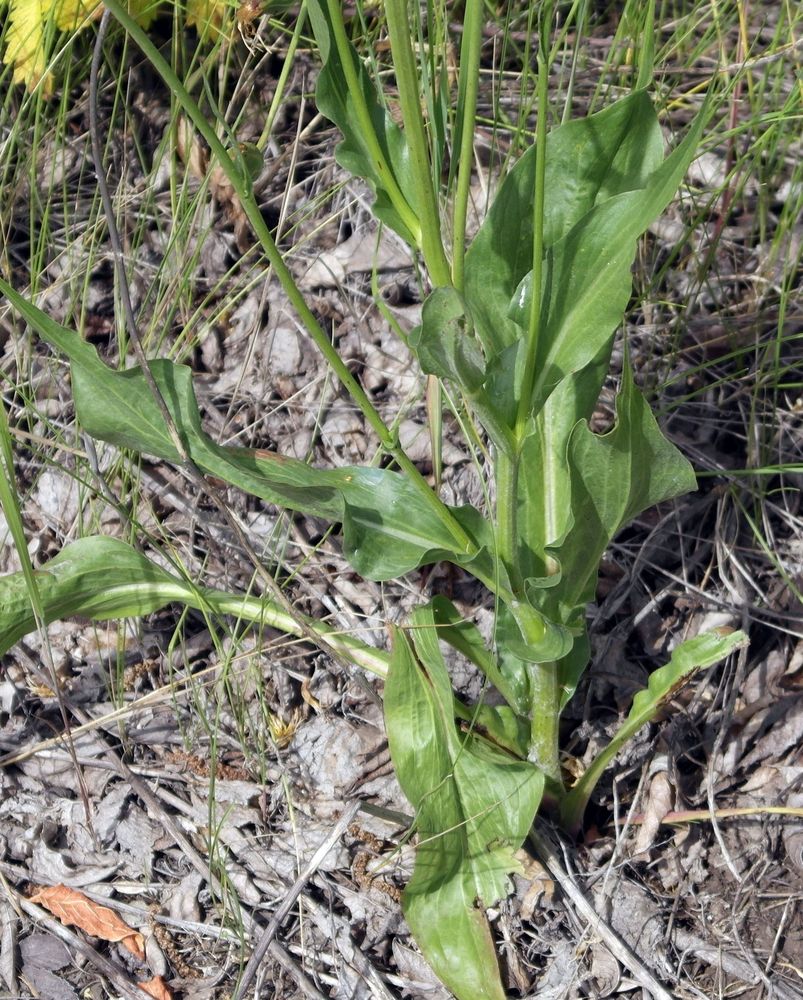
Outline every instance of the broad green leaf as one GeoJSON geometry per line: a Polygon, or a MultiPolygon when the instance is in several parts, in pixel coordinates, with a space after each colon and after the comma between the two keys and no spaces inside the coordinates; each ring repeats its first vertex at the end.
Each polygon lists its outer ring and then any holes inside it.
{"type": "Polygon", "coordinates": [[[430,295],[424,304],[422,312],[422,324],[410,334],[410,345],[415,351],[423,371],[452,381],[468,394],[476,392],[482,385],[485,379],[484,358],[465,309],[465,303],[457,290],[453,288],[437,288],[430,295]]]}
{"type": "MultiPolygon", "coordinates": [[[[121,541],[103,537],[90,537],[72,543],[35,573],[46,623],[76,615],[96,620],[138,616],[150,613],[173,601],[185,601],[193,592],[189,585],[158,567],[146,557],[121,541]]],[[[20,639],[37,627],[24,575],[20,572],[0,577],[0,653],[4,653],[20,639]]]]}
{"type": "Polygon", "coordinates": [[[337,126],[344,138],[334,153],[338,163],[351,173],[366,180],[375,191],[374,214],[413,247],[418,247],[419,235],[415,212],[417,200],[406,139],[402,131],[378,101],[376,88],[353,47],[348,43],[349,60],[357,82],[357,95],[350,90],[335,38],[335,31],[326,0],[309,0],[308,7],[310,19],[323,64],[317,83],[316,102],[319,111],[337,126]],[[363,103],[370,121],[370,131],[378,146],[378,155],[369,141],[354,100],[363,103]],[[409,213],[400,210],[396,191],[406,203],[409,213]]]}
{"type": "Polygon", "coordinates": [[[475,335],[473,323],[462,297],[455,288],[436,288],[423,305],[421,325],[410,334],[410,343],[424,372],[453,382],[463,393],[494,444],[503,451],[513,452],[513,440],[510,431],[510,420],[506,418],[506,402],[502,405],[495,404],[482,386],[486,378],[484,356],[475,335]]]}
{"type": "Polygon", "coordinates": [[[540,592],[544,613],[562,621],[572,621],[580,608],[593,598],[598,565],[606,547],[621,527],[642,511],[659,502],[697,489],[696,479],[691,465],[663,435],[649,406],[634,385],[629,367],[626,363],[620,392],[616,400],[616,426],[605,435],[596,435],[583,420],[576,425],[569,441],[569,463],[571,471],[571,501],[574,524],[555,553],[561,564],[562,580],[558,587],[540,592]]]}
{"type": "MultiPolygon", "coordinates": [[[[547,249],[559,241],[594,207],[622,192],[644,187],[647,177],[661,164],[663,139],[648,95],[641,90],[626,97],[597,114],[563,124],[548,134],[546,150],[546,196],[544,241],[547,249]]],[[[522,279],[532,270],[535,151],[533,147],[520,158],[502,183],[491,208],[466,256],[465,292],[481,340],[490,359],[521,337],[521,328],[508,314],[510,303],[522,279]]]]}
{"type": "MultiPolygon", "coordinates": [[[[146,557],[118,539],[96,536],[75,541],[35,573],[43,623],[76,615],[96,620],[143,615],[155,611],[172,602],[179,602],[202,611],[209,610],[295,635],[303,636],[305,628],[314,633],[352,662],[380,676],[386,675],[388,654],[311,617],[294,613],[264,595],[238,595],[193,584],[160,568],[146,557]]],[[[23,571],[0,578],[0,655],[37,627],[28,588],[23,571]]]]}
{"type": "MultiPolygon", "coordinates": [[[[356,570],[366,578],[384,580],[399,576],[420,565],[444,559],[467,565],[476,558],[489,575],[493,573],[492,536],[488,522],[472,507],[449,508],[476,544],[480,554],[472,558],[459,549],[446,526],[403,476],[390,470],[356,467],[320,470],[294,459],[268,452],[219,446],[203,431],[190,368],[161,359],[150,362],[151,370],[192,459],[200,469],[279,506],[342,523],[344,553],[356,570]]],[[[70,360],[76,409],[79,419],[89,435],[119,446],[175,462],[180,460],[161,413],[139,368],[115,372],[102,363],[95,348],[81,339],[78,334],[55,323],[0,279],[0,289],[38,334],[70,360]]]]}
{"type": "MultiPolygon", "coordinates": [[[[706,108],[696,118],[684,140],[646,180],[644,187],[614,195],[596,206],[576,223],[569,233],[547,250],[536,365],[537,376],[531,402],[533,414],[537,414],[551,393],[567,375],[581,370],[603,351],[620,323],[632,291],[631,269],[637,239],[660,214],[673,197],[696,151],[707,114],[706,108]]],[[[519,324],[528,316],[531,293],[531,270],[515,291],[511,304],[511,316],[519,324]]]]}
{"type": "Polygon", "coordinates": [[[577,421],[590,419],[608,368],[611,348],[609,343],[594,361],[579,372],[565,379],[550,396],[532,424],[532,429],[524,441],[518,486],[519,498],[519,562],[522,574],[541,588],[549,584],[549,577],[561,578],[560,566],[549,551],[561,543],[573,524],[572,510],[571,475],[568,456],[569,442],[577,421]]]}
{"type": "Polygon", "coordinates": [[[438,630],[438,637],[461,653],[484,673],[487,678],[505,698],[509,705],[522,715],[529,710],[529,703],[521,694],[516,685],[511,683],[501,670],[493,656],[487,649],[478,627],[463,617],[451,601],[441,595],[436,595],[430,603],[433,618],[438,630]]]}
{"type": "Polygon", "coordinates": [[[470,725],[478,734],[493,744],[523,760],[527,759],[530,740],[531,726],[529,719],[506,706],[493,706],[482,702],[472,707],[471,712],[470,725]]]}
{"type": "Polygon", "coordinates": [[[712,666],[748,643],[747,637],[742,631],[730,632],[716,630],[683,642],[673,651],[669,663],[653,672],[649,678],[647,687],[636,694],[627,717],[610,743],[599,754],[566,798],[562,806],[562,815],[569,828],[575,828],[579,823],[588,800],[601,775],[624,745],[635,735],[642,726],[653,719],[679,688],[697,671],[712,666]]]}
{"type": "Polygon", "coordinates": [[[520,338],[489,359],[486,369],[486,379],[484,390],[488,405],[498,422],[511,429],[515,424],[517,412],[517,400],[523,357],[523,330],[519,328],[520,338]]]}
{"type": "Polygon", "coordinates": [[[482,911],[508,891],[508,874],[518,868],[514,855],[526,836],[543,792],[544,778],[532,765],[496,750],[455,726],[452,693],[446,668],[438,643],[438,631],[431,605],[414,612],[409,633],[394,630],[391,663],[385,689],[385,713],[390,750],[401,786],[416,810],[416,826],[419,839],[414,874],[403,895],[404,913],[422,951],[442,981],[461,1000],[500,1000],[504,997],[488,923],[482,911]]]}

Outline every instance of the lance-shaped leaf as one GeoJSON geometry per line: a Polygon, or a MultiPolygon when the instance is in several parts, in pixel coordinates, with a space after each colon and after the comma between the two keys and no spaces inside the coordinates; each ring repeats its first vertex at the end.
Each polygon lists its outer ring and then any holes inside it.
{"type": "Polygon", "coordinates": [[[416,811],[416,827],[419,839],[414,874],[403,895],[404,913],[423,953],[441,979],[460,1000],[500,1000],[504,997],[488,922],[482,910],[507,892],[509,872],[519,869],[514,854],[524,840],[543,793],[543,776],[530,764],[498,751],[455,726],[452,693],[446,668],[438,643],[437,626],[431,605],[414,612],[410,633],[394,630],[391,663],[385,689],[385,714],[390,750],[401,785],[416,811]]]}
{"type": "MultiPolygon", "coordinates": [[[[72,543],[35,573],[45,623],[77,615],[96,620],[139,616],[153,612],[173,601],[186,601],[191,589],[187,584],[158,567],[145,556],[119,540],[92,536],[72,543]]],[[[24,575],[19,572],[0,577],[0,654],[4,653],[20,639],[36,629],[36,622],[24,575]]]]}
{"type": "MultiPolygon", "coordinates": [[[[179,602],[196,609],[234,616],[238,619],[298,636],[313,633],[353,663],[381,676],[386,674],[388,654],[314,618],[290,611],[264,595],[239,595],[196,585],[166,571],[119,539],[93,535],[73,542],[34,573],[44,624],[72,616],[101,620],[138,616],[154,612],[172,602],[179,602]]],[[[22,637],[35,630],[37,624],[24,573],[18,572],[0,577],[0,654],[4,653],[22,637]]]]}
{"type": "MultiPolygon", "coordinates": [[[[149,366],[190,456],[200,469],[279,506],[342,523],[344,553],[356,570],[367,579],[383,580],[397,577],[420,565],[444,559],[467,565],[476,559],[490,577],[493,573],[491,528],[477,510],[469,506],[442,509],[458,520],[473,541],[470,554],[453,537],[446,520],[438,516],[439,505],[426,503],[405,476],[389,470],[358,467],[316,469],[303,462],[268,452],[220,446],[203,431],[190,368],[157,358],[149,366]]],[[[95,348],[81,339],[78,334],[54,322],[0,279],[0,289],[40,336],[70,360],[77,415],[87,432],[95,438],[174,462],[181,460],[158,406],[140,369],[115,372],[101,361],[95,348]]]]}
{"type": "MultiPolygon", "coordinates": [[[[574,225],[567,235],[548,249],[545,260],[542,295],[542,305],[535,368],[537,374],[530,402],[533,415],[538,413],[553,390],[567,375],[581,370],[604,350],[621,321],[632,291],[631,269],[637,239],[670,202],[696,152],[708,112],[705,108],[696,118],[684,140],[646,180],[643,186],[611,197],[597,205],[574,225]]],[[[530,308],[532,274],[531,270],[516,290],[511,302],[510,316],[525,327],[530,308]]]]}
{"type": "Polygon", "coordinates": [[[309,0],[308,8],[313,31],[324,64],[317,81],[316,102],[318,110],[338,127],[344,137],[334,153],[338,163],[351,173],[366,180],[377,194],[373,209],[377,217],[393,229],[414,248],[418,246],[420,231],[415,213],[417,201],[406,137],[379,101],[375,86],[345,34],[344,25],[338,26],[343,35],[339,47],[327,0],[309,0]],[[348,53],[349,67],[345,66],[341,56],[343,49],[348,53]],[[349,87],[349,75],[357,85],[349,87]]]}
{"type": "Polygon", "coordinates": [[[601,751],[562,803],[562,814],[565,825],[571,830],[578,826],[589,798],[601,775],[628,740],[632,738],[644,724],[652,720],[680,687],[687,683],[696,671],[712,666],[749,642],[742,631],[730,632],[716,630],[683,642],[674,650],[668,663],[650,675],[647,687],[636,694],[627,717],[607,747],[601,751]]]}
{"type": "Polygon", "coordinates": [[[620,392],[616,399],[616,426],[603,436],[595,434],[584,420],[576,424],[569,443],[569,462],[571,470],[571,505],[573,524],[562,543],[554,550],[562,572],[560,584],[552,589],[531,592],[530,597],[544,613],[560,621],[572,622],[580,608],[593,598],[598,565],[606,547],[621,527],[651,505],[696,489],[696,478],[689,462],[663,435],[649,406],[634,385],[629,367],[626,362],[620,392]]]}
{"type": "MultiPolygon", "coordinates": [[[[648,94],[643,90],[626,97],[597,114],[565,123],[548,134],[546,144],[544,244],[547,249],[559,241],[595,206],[624,191],[641,188],[662,160],[663,140],[648,94]]],[[[522,279],[532,270],[535,151],[534,146],[521,157],[502,183],[491,208],[466,256],[465,292],[488,358],[496,355],[521,337],[521,327],[508,314],[510,303],[522,279]]]]}

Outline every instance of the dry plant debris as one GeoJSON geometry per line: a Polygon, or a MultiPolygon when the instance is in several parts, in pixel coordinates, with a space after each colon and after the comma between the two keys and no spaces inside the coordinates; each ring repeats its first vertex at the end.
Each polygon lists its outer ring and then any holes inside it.
{"type": "Polygon", "coordinates": [[[63,885],[38,888],[30,897],[30,901],[43,906],[57,917],[63,924],[76,926],[90,935],[111,942],[118,942],[140,961],[145,960],[144,941],[142,934],[127,926],[113,910],[98,904],[89,899],[81,892],[63,885]]]}
{"type": "MultiPolygon", "coordinates": [[[[267,635],[255,646],[197,615],[167,609],[138,632],[69,622],[49,630],[57,677],[66,694],[97,720],[74,741],[100,852],[87,826],[75,764],[58,743],[6,768],[0,778],[0,822],[6,878],[64,881],[130,902],[144,927],[153,892],[186,967],[167,954],[166,981],[199,969],[197,984],[177,983],[177,994],[217,1000],[231,993],[241,950],[227,918],[240,906],[246,926],[268,923],[264,908],[277,905],[353,790],[394,815],[392,822],[361,816],[382,845],[404,827],[405,800],[387,773],[363,783],[384,749],[373,693],[305,649],[267,635]],[[225,873],[228,890],[219,896],[152,808],[109,770],[102,744],[123,739],[133,769],[209,868],[225,873]],[[282,719],[301,712],[290,746],[280,751],[272,741],[266,708],[282,719]],[[124,691],[116,678],[147,657],[124,691]],[[216,723],[214,739],[198,720],[198,708],[216,723]]],[[[679,996],[798,997],[803,966],[803,929],[798,901],[803,885],[803,825],[795,818],[716,819],[672,828],[659,824],[667,808],[705,813],[711,796],[717,807],[801,806],[800,507],[787,482],[758,506],[784,576],[763,552],[746,516],[764,493],[760,482],[723,478],[684,507],[648,515],[613,546],[595,606],[596,667],[568,712],[577,757],[591,759],[644,679],[644,666],[674,633],[753,621],[760,637],[755,653],[728,672],[702,676],[619,758],[616,779],[600,787],[583,843],[564,847],[603,914],[679,996]],[[649,924],[661,933],[647,948],[638,933],[649,924]],[[632,819],[641,814],[651,818],[649,837],[632,819]]],[[[646,271],[667,261],[661,282],[627,320],[642,373],[665,390],[669,425],[690,454],[713,471],[735,468],[765,433],[768,452],[801,460],[799,390],[754,399],[733,352],[771,347],[779,315],[777,289],[800,269],[792,239],[773,249],[772,229],[795,190],[778,183],[766,205],[756,186],[741,188],[718,149],[667,220],[684,233],[696,197],[714,198],[719,184],[730,184],[736,206],[716,243],[707,222],[690,231],[682,261],[671,261],[675,234],[656,228],[644,245],[646,271]],[[695,270],[709,252],[715,256],[716,277],[698,285],[695,270]],[[753,439],[744,418],[754,406],[762,416],[753,439]],[[755,239],[754,219],[763,214],[766,239],[755,239]]],[[[268,446],[317,461],[369,461],[374,447],[301,338],[275,284],[240,256],[233,224],[209,197],[198,216],[210,232],[192,267],[200,326],[191,345],[176,321],[167,336],[203,373],[202,405],[208,425],[251,447],[268,446]]],[[[278,997],[365,995],[363,961],[381,978],[375,995],[444,996],[413,949],[392,901],[355,886],[363,859],[344,846],[329,857],[283,927],[263,970],[278,997]]],[[[346,240],[367,259],[375,237],[366,224],[363,191],[340,189],[333,202],[340,214],[318,233],[300,210],[340,176],[327,158],[332,142],[320,132],[308,134],[293,163],[278,156],[264,211],[299,206],[296,273],[312,271],[322,316],[381,406],[409,397],[409,441],[426,423],[410,358],[368,304],[371,271],[351,269],[337,250],[346,240]]],[[[595,942],[578,950],[586,923],[538,868],[517,878],[519,893],[499,907],[495,928],[511,954],[509,986],[544,999],[632,993],[632,975],[595,942]]],[[[70,420],[62,373],[41,351],[31,352],[7,317],[3,325],[4,373],[31,365],[39,415],[31,425],[13,410],[24,457],[25,517],[42,560],[95,516],[122,531],[121,509],[88,501],[79,480],[80,438],[49,454],[36,449],[51,420],[70,420]]],[[[230,497],[257,546],[271,538],[270,558],[281,568],[283,552],[323,551],[328,561],[296,582],[300,602],[381,641],[383,622],[403,616],[417,592],[440,583],[467,609],[477,599],[462,579],[415,578],[398,588],[359,584],[314,519],[300,519],[291,530],[269,507],[230,497]]],[[[103,481],[138,473],[153,495],[136,497],[134,516],[154,532],[165,532],[191,572],[248,586],[249,567],[213,511],[191,495],[180,475],[148,463],[140,469],[100,452],[98,470],[103,481]]],[[[35,673],[48,655],[37,637],[5,660],[0,687],[0,742],[9,755],[63,731],[51,677],[35,673]]],[[[73,249],[49,262],[44,297],[69,317],[71,268],[84,279],[93,297],[86,334],[108,350],[113,293],[109,274],[73,249]]],[[[151,281],[178,281],[179,262],[157,223],[130,252],[141,303],[151,281]]],[[[14,994],[33,966],[30,922],[3,908],[0,973],[14,994]]],[[[46,136],[32,194],[45,198],[59,161],[76,192],[86,168],[79,114],[62,161],[46,136]]],[[[411,269],[388,253],[380,278],[394,318],[411,328],[419,311],[411,269]]],[[[444,487],[456,498],[480,492],[469,455],[449,440],[444,487]]],[[[800,302],[796,297],[784,302],[787,336],[778,343],[782,363],[799,364],[800,302]]],[[[117,154],[128,170],[124,192],[132,211],[146,186],[142,165],[121,138],[117,154]]],[[[91,974],[68,966],[76,952],[68,945],[47,962],[83,992],[91,974]]],[[[162,138],[168,116],[152,104],[142,112],[142,129],[162,138]]],[[[290,102],[281,141],[288,146],[307,122],[290,102]]],[[[89,227],[91,201],[86,197],[70,224],[89,227]]],[[[579,79],[577,100],[592,96],[592,73],[579,79]]],[[[614,33],[601,27],[594,52],[603,55],[614,33]]],[[[167,212],[168,194],[162,189],[154,214],[167,212]]],[[[777,167],[795,185],[794,164],[777,167]]],[[[135,76],[134,91],[147,93],[147,80],[135,76]]]]}

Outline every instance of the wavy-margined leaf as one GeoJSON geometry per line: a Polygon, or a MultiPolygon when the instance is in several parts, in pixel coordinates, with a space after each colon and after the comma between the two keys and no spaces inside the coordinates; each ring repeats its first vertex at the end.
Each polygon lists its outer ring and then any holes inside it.
{"type": "Polygon", "coordinates": [[[730,632],[716,630],[683,642],[673,651],[669,663],[650,674],[647,688],[640,690],[635,696],[628,715],[612,740],[598,755],[562,804],[563,818],[569,828],[574,828],[579,823],[588,800],[601,775],[624,745],[648,722],[652,720],[681,686],[687,682],[696,671],[712,666],[748,643],[747,637],[742,631],[730,632]]]}
{"type": "MultiPolygon", "coordinates": [[[[138,616],[150,613],[173,601],[185,601],[191,592],[189,586],[157,566],[145,556],[119,540],[97,536],[75,541],[35,573],[46,624],[56,620],[77,615],[96,620],[138,616]]],[[[0,577],[0,653],[4,653],[20,639],[37,627],[24,576],[21,572],[0,577]]]]}
{"type": "Polygon", "coordinates": [[[404,914],[424,954],[440,978],[460,1000],[502,1000],[504,996],[487,919],[482,910],[508,891],[508,874],[518,868],[514,855],[527,833],[543,793],[544,777],[529,763],[510,757],[457,728],[454,721],[453,700],[447,671],[438,643],[437,625],[430,605],[413,613],[410,633],[394,630],[391,663],[385,689],[385,717],[391,754],[401,786],[416,810],[416,826],[419,838],[414,874],[403,895],[404,914]]]}
{"type": "MultiPolygon", "coordinates": [[[[623,316],[632,291],[631,269],[637,239],[660,214],[674,195],[695,153],[707,116],[705,108],[697,117],[683,141],[646,180],[643,187],[615,195],[595,206],[574,225],[567,235],[548,249],[545,260],[541,315],[535,367],[537,374],[530,402],[533,414],[537,414],[551,393],[569,374],[579,371],[594,360],[610,341],[623,316]]],[[[518,324],[526,325],[530,307],[532,274],[531,270],[517,288],[511,301],[510,316],[518,324]]]]}
{"type": "MultiPolygon", "coordinates": [[[[559,241],[595,206],[624,191],[641,188],[662,160],[663,138],[648,94],[639,90],[594,115],[565,123],[547,134],[546,153],[544,241],[546,249],[559,241]]],[[[482,342],[490,359],[521,337],[521,327],[508,314],[510,303],[522,279],[532,268],[535,151],[533,147],[522,156],[503,181],[492,206],[466,256],[465,291],[482,342]]]]}
{"type": "MultiPolygon", "coordinates": [[[[477,545],[472,556],[462,549],[432,506],[424,501],[404,476],[388,470],[358,467],[318,470],[302,462],[267,452],[219,446],[203,431],[189,367],[158,359],[149,366],[192,459],[202,471],[217,476],[274,504],[343,523],[344,553],[356,570],[367,579],[391,579],[425,563],[446,559],[468,565],[476,558],[492,576],[492,538],[489,523],[472,507],[447,508],[477,545]]],[[[82,340],[78,334],[55,323],[0,279],[0,290],[45,340],[70,359],[77,414],[88,433],[102,440],[174,462],[180,458],[161,413],[139,368],[116,373],[101,361],[94,347],[82,340]]]]}
{"type": "Polygon", "coordinates": [[[310,19],[323,64],[317,83],[316,104],[320,112],[337,125],[344,138],[335,151],[337,162],[351,173],[368,181],[377,195],[373,208],[375,215],[394,230],[414,248],[418,246],[419,234],[410,223],[417,222],[415,214],[417,199],[410,163],[410,157],[405,135],[379,102],[375,86],[351,44],[347,44],[351,68],[357,80],[359,96],[351,91],[336,42],[335,33],[326,0],[309,0],[308,7],[310,19]],[[369,143],[365,127],[355,105],[355,99],[363,101],[370,123],[370,131],[378,145],[378,156],[369,143]],[[399,211],[398,194],[410,210],[409,214],[399,211]]]}
{"type": "Polygon", "coordinates": [[[495,445],[503,452],[513,452],[513,442],[509,424],[500,414],[505,413],[505,405],[496,405],[484,386],[486,380],[485,359],[475,335],[473,322],[463,298],[455,288],[435,288],[425,302],[422,311],[422,323],[410,334],[410,343],[424,372],[450,381],[461,390],[495,445]]]}
{"type": "MultiPolygon", "coordinates": [[[[44,624],[76,615],[95,620],[103,620],[149,614],[174,601],[201,610],[209,610],[299,636],[311,631],[353,663],[381,676],[386,674],[388,657],[386,653],[309,616],[293,613],[265,596],[243,595],[197,586],[166,571],[119,539],[93,535],[74,542],[34,573],[44,624]]],[[[18,572],[0,577],[0,654],[4,653],[23,636],[33,631],[37,625],[24,573],[18,572]]]]}
{"type": "Polygon", "coordinates": [[[687,459],[664,437],[648,404],[634,385],[628,364],[623,371],[621,390],[616,401],[616,424],[609,433],[596,435],[584,420],[577,424],[569,442],[569,463],[571,471],[571,504],[573,524],[562,544],[554,551],[561,564],[562,578],[559,586],[533,595],[542,598],[536,604],[548,615],[560,621],[571,621],[582,606],[592,599],[599,562],[608,544],[621,527],[642,511],[662,501],[695,490],[697,485],[693,469],[687,459]]]}

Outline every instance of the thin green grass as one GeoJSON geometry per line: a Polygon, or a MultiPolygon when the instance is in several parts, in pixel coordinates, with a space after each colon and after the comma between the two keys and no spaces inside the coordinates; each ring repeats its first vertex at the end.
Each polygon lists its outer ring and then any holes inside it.
{"type": "MultiPolygon", "coordinates": [[[[700,190],[699,205],[686,198],[677,212],[685,228],[675,247],[646,240],[631,321],[637,328],[649,312],[653,329],[671,331],[644,348],[656,358],[654,390],[661,397],[683,382],[692,387],[663,404],[666,417],[675,417],[737,382],[750,404],[742,409],[744,454],[732,469],[715,469],[745,479],[733,507],[757,543],[750,557],[761,570],[784,575],[785,556],[767,530],[763,515],[790,471],[800,471],[800,455],[786,452],[799,443],[781,433],[803,385],[797,367],[801,249],[790,250],[803,206],[800,139],[800,94],[793,89],[802,16],[793,4],[780,4],[776,23],[763,28],[764,11],[753,4],[748,22],[739,22],[740,5],[661,3],[658,10],[659,99],[674,120],[678,109],[699,103],[698,85],[722,62],[734,68],[720,80],[723,88],[740,89],[738,121],[720,120],[705,142],[728,166],[718,187],[700,190]],[[749,283],[753,328],[746,342],[737,300],[717,301],[729,284],[741,294],[743,284],[721,269],[729,237],[727,219],[714,240],[692,247],[702,226],[711,231],[717,207],[727,196],[730,217],[751,217],[740,224],[739,253],[765,247],[749,283]],[[729,350],[710,359],[686,340],[686,330],[701,312],[723,324],[729,350]],[[674,282],[677,271],[696,277],[681,294],[674,282]],[[741,61],[769,58],[758,70],[740,70],[741,61]],[[775,198],[782,183],[791,193],[780,205],[775,198]]],[[[254,256],[236,261],[211,283],[197,280],[201,246],[222,222],[212,208],[209,178],[193,178],[175,154],[174,135],[182,116],[174,102],[163,139],[153,151],[142,145],[127,58],[107,68],[112,176],[119,178],[119,134],[127,135],[121,159],[137,162],[137,184],[121,184],[119,225],[128,237],[127,253],[145,288],[141,306],[144,337],[151,354],[191,361],[205,330],[219,326],[265,275],[254,256]],[[143,267],[149,245],[160,248],[157,263],[143,267]]],[[[66,83],[57,103],[47,104],[7,86],[1,111],[0,230],[4,273],[31,293],[68,285],[67,304],[82,329],[92,334],[94,274],[106,257],[104,223],[92,184],[87,147],[75,145],[76,104],[87,58],[59,62],[66,83]],[[77,149],[78,167],[60,174],[55,156],[42,179],[42,153],[47,149],[77,149]],[[25,190],[31,193],[27,213],[13,207],[25,190]]],[[[192,692],[192,722],[183,734],[188,751],[206,747],[214,764],[225,741],[240,747],[263,778],[276,754],[269,723],[276,703],[259,659],[248,652],[253,640],[234,621],[207,615],[219,671],[216,682],[192,692]],[[243,656],[250,657],[245,672],[236,667],[243,656]]],[[[556,55],[550,98],[552,119],[559,121],[568,105],[594,111],[632,82],[631,27],[640,5],[630,1],[616,24],[596,19],[589,3],[577,5],[576,26],[556,55]]],[[[532,53],[517,33],[531,34],[532,9],[507,9],[499,25],[502,38],[484,51],[502,65],[525,63],[518,92],[496,89],[487,97],[487,136],[492,162],[478,148],[477,161],[490,174],[505,167],[533,137],[532,53]]],[[[194,47],[179,25],[170,39],[172,56],[228,142],[260,114],[238,82],[261,57],[220,41],[210,54],[194,47]]],[[[282,233],[290,259],[314,252],[321,234],[354,217],[351,196],[341,197],[339,175],[326,164],[315,179],[303,181],[310,197],[287,197],[295,180],[291,169],[283,192],[282,233]]],[[[204,573],[203,559],[192,557],[185,530],[163,525],[138,474],[138,458],[101,456],[103,473],[130,517],[125,531],[173,554],[189,577],[204,573]]],[[[64,448],[80,449],[81,441],[26,389],[27,377],[7,372],[2,376],[14,428],[38,437],[24,446],[32,465],[64,469],[64,448]]],[[[418,48],[425,69],[427,117],[434,131],[442,124],[446,6],[431,7],[431,25],[416,24],[418,48]]],[[[83,494],[76,534],[93,532],[109,509],[85,456],[69,453],[83,494]]],[[[385,28],[380,13],[360,6],[352,29],[362,52],[380,74],[385,28]]],[[[295,100],[290,60],[257,143],[267,148],[282,99],[295,100]]],[[[211,855],[223,880],[227,853],[214,834],[222,817],[209,815],[211,855]]],[[[181,617],[170,645],[177,649],[199,621],[181,617]]],[[[118,667],[109,684],[118,704],[125,696],[118,667]]],[[[119,321],[109,339],[124,355],[125,334],[119,321]]],[[[232,887],[227,904],[237,924],[237,892],[232,887]]],[[[281,564],[285,554],[279,538],[270,548],[281,564]]],[[[240,406],[236,395],[225,402],[230,414],[240,406]]],[[[19,350],[19,363],[28,367],[32,360],[19,350]]]]}
{"type": "MultiPolygon", "coordinates": [[[[237,262],[212,281],[199,284],[196,275],[202,247],[216,224],[208,180],[191,176],[175,155],[174,138],[179,112],[174,106],[164,139],[154,151],[139,144],[143,106],[135,101],[140,85],[131,86],[126,57],[114,56],[114,76],[106,75],[103,110],[113,124],[106,143],[111,176],[117,189],[118,225],[126,237],[130,277],[144,289],[140,310],[148,351],[190,359],[202,330],[216,326],[265,275],[252,256],[246,270],[237,262]],[[168,187],[152,184],[159,177],[167,177],[168,187]]],[[[87,57],[69,64],[60,101],[48,104],[9,89],[0,115],[0,132],[5,139],[1,166],[3,195],[29,190],[27,219],[15,206],[26,200],[6,196],[0,209],[6,274],[32,295],[42,288],[66,298],[66,310],[90,336],[96,327],[97,269],[105,263],[105,225],[94,188],[86,132],[76,141],[74,124],[82,118],[85,96],[74,106],[76,87],[83,87],[87,74],[87,57]],[[55,151],[43,170],[44,153],[63,149],[74,152],[75,170],[63,170],[55,151]],[[28,248],[20,247],[19,230],[31,234],[28,248]],[[52,280],[61,270],[63,289],[52,280]],[[78,82],[71,86],[70,72],[78,82]]],[[[223,734],[247,750],[259,773],[267,774],[271,742],[266,720],[272,717],[259,658],[249,656],[251,681],[245,688],[230,667],[242,647],[241,629],[217,615],[206,620],[216,646],[221,680],[202,697],[197,692],[187,748],[211,758],[213,770],[218,757],[217,742],[223,734]],[[234,728],[220,716],[225,705],[234,728]]],[[[37,435],[34,468],[60,468],[75,476],[82,488],[78,520],[56,543],[95,531],[110,509],[85,458],[72,453],[76,466],[66,471],[58,442],[65,437],[51,416],[44,414],[25,377],[10,386],[6,375],[5,388],[12,392],[14,426],[37,435]]],[[[150,514],[149,485],[142,494],[137,460],[116,456],[110,465],[101,445],[100,460],[104,478],[120,498],[131,542],[147,542],[150,528],[159,532],[149,543],[176,556],[187,551],[185,539],[158,525],[162,515],[150,514]],[[136,517],[139,510],[146,516],[147,526],[136,517]]],[[[231,105],[233,47],[204,58],[180,28],[174,35],[173,55],[204,88],[207,80],[196,70],[202,57],[220,85],[206,87],[206,100],[220,123],[233,116],[223,134],[235,134],[240,119],[253,109],[231,105]]],[[[125,668],[121,633],[109,665],[109,693],[119,706],[131,697],[124,684],[125,668]]],[[[210,797],[210,858],[221,878],[230,859],[214,834],[223,818],[215,816],[214,795],[210,797]]],[[[233,924],[241,927],[236,889],[222,877],[233,924]]],[[[112,323],[106,327],[118,345],[122,364],[127,338],[122,325],[112,323]]],[[[189,576],[203,575],[203,567],[185,559],[181,569],[189,576]]],[[[183,646],[186,616],[178,621],[174,644],[183,646]]],[[[67,432],[68,448],[75,442],[74,434],[67,432]]],[[[26,353],[19,351],[18,358],[27,366],[26,353]]],[[[111,301],[106,316],[113,317],[111,301]]]]}

